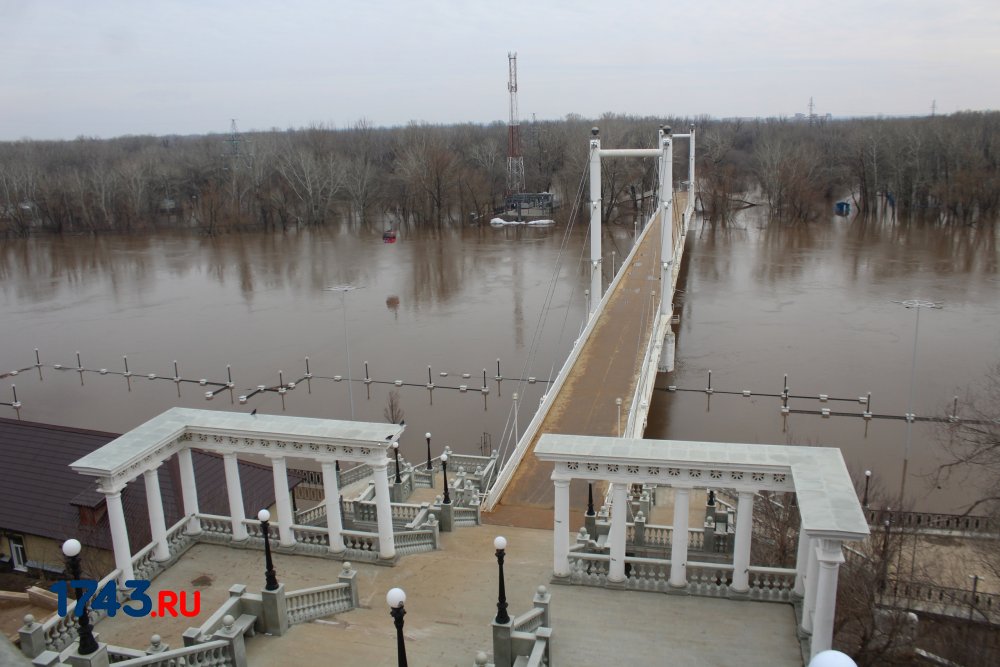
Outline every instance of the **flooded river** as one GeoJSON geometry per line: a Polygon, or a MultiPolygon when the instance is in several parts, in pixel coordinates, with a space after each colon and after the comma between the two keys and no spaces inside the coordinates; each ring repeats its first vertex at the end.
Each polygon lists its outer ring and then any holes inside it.
{"type": "MultiPolygon", "coordinates": [[[[212,238],[181,236],[35,238],[0,243],[0,374],[32,365],[36,346],[44,363],[75,367],[78,349],[85,368],[122,371],[124,354],[133,373],[173,376],[174,359],[183,378],[224,381],[230,363],[236,388],[208,402],[198,384],[42,369],[2,378],[0,401],[10,402],[10,384],[16,384],[21,411],[0,405],[0,416],[111,431],[126,431],[172,405],[341,418],[354,418],[382,422],[392,380],[417,385],[399,388],[407,428],[401,451],[413,461],[424,456],[424,431],[433,431],[433,446],[475,453],[485,432],[498,449],[512,428],[512,392],[519,392],[519,429],[524,429],[544,390],[544,383],[495,382],[497,357],[504,377],[548,379],[557,372],[583,323],[588,272],[586,230],[473,227],[403,230],[396,244],[382,244],[380,233],[346,228],[269,234],[249,233],[212,238]],[[236,398],[259,386],[300,379],[308,355],[314,378],[282,396],[268,391],[241,405],[236,398]],[[340,283],[361,287],[343,297],[323,289],[340,283]],[[367,360],[370,377],[390,384],[362,382],[367,360]],[[428,364],[438,389],[427,391],[428,364]],[[347,354],[354,383],[331,379],[348,375],[347,354]],[[552,286],[553,267],[562,262],[559,278],[552,286]],[[490,393],[481,394],[484,367],[490,393]]],[[[918,297],[942,302],[943,309],[921,312],[915,413],[941,413],[1000,356],[1000,287],[995,239],[973,229],[956,233],[834,221],[792,228],[764,227],[748,215],[730,228],[697,227],[690,232],[681,284],[676,373],[665,384],[704,389],[711,368],[714,388],[778,394],[786,372],[792,393],[855,397],[872,392],[875,413],[905,413],[915,314],[891,301],[918,297]]],[[[834,445],[842,448],[853,469],[873,468],[878,486],[897,488],[905,422],[794,414],[782,419],[777,398],[656,392],[648,437],[834,445]]],[[[918,423],[914,428],[909,489],[919,506],[951,509],[963,494],[928,489],[923,476],[936,461],[937,428],[918,423]]],[[[605,236],[606,267],[627,253],[634,229],[629,225],[613,228],[616,246],[605,236]]],[[[862,412],[862,405],[793,400],[790,407],[862,412]]]]}

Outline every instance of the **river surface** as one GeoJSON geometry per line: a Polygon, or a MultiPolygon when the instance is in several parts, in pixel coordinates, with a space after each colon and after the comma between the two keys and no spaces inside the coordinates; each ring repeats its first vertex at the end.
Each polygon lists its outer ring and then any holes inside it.
{"type": "MultiPolygon", "coordinates": [[[[397,244],[382,244],[379,232],[346,227],[221,236],[47,237],[0,243],[0,376],[0,401],[9,402],[12,383],[23,408],[0,407],[0,416],[117,432],[128,430],[173,405],[345,419],[358,419],[382,422],[393,380],[415,385],[399,387],[406,424],[401,452],[412,461],[425,456],[424,431],[432,431],[434,454],[447,444],[457,451],[477,452],[484,432],[498,450],[510,440],[513,392],[519,392],[519,431],[527,425],[546,385],[495,381],[497,357],[505,378],[554,377],[583,325],[588,274],[586,225],[569,231],[563,226],[544,229],[454,227],[402,230],[397,244]],[[78,349],[85,368],[122,371],[124,354],[133,373],[172,376],[174,359],[183,378],[224,381],[230,363],[236,388],[207,402],[198,384],[53,370],[55,362],[75,368],[78,349]],[[301,379],[307,355],[315,378],[282,395],[261,393],[241,405],[237,398],[259,386],[301,379]],[[342,296],[323,289],[339,283],[361,287],[342,296]],[[36,346],[46,367],[9,373],[33,365],[36,346]],[[390,383],[363,384],[365,360],[373,379],[390,383]],[[427,391],[428,364],[438,389],[427,391]],[[484,367],[490,392],[481,394],[484,367]]],[[[711,369],[713,389],[779,394],[786,372],[791,393],[857,397],[872,391],[874,413],[902,415],[906,410],[916,312],[891,302],[916,297],[942,302],[943,309],[921,311],[914,408],[917,415],[941,414],[1000,357],[1000,281],[995,237],[976,228],[954,231],[832,220],[797,227],[763,226],[750,211],[726,229],[697,224],[689,235],[678,300],[677,371],[660,384],[703,390],[711,369]]],[[[903,421],[795,414],[782,418],[776,398],[658,391],[654,398],[647,437],[840,446],[853,471],[873,470],[874,489],[898,491],[906,427],[903,421]]],[[[925,476],[939,461],[941,427],[914,424],[907,494],[919,509],[952,510],[969,496],[959,483],[934,490],[925,476]]],[[[605,233],[606,268],[626,254],[634,232],[630,223],[605,233]]],[[[862,412],[861,404],[792,400],[790,408],[862,412]]]]}

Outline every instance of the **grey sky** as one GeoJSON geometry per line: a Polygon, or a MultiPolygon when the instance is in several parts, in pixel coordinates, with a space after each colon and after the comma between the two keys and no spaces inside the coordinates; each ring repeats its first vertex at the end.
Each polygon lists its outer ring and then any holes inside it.
{"type": "Polygon", "coordinates": [[[668,2],[561,0],[482,2],[471,0],[313,2],[36,0],[0,0],[0,139],[219,132],[236,116],[242,129],[288,128],[320,123],[342,127],[364,116],[380,126],[419,120],[437,123],[507,120],[507,50],[518,51],[521,117],[551,119],[574,113],[592,117],[606,111],[645,115],[769,116],[804,112],[813,95],[817,113],[834,115],[925,114],[936,98],[939,112],[1000,107],[1000,4],[994,0],[906,1],[679,0],[668,2]]]}

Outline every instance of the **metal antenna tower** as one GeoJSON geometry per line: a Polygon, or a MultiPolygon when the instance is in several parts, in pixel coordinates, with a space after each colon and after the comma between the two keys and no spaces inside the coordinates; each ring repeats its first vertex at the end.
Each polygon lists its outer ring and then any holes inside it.
{"type": "Polygon", "coordinates": [[[224,141],[227,145],[226,157],[236,159],[240,157],[240,144],[242,141],[237,126],[237,119],[231,118],[230,137],[224,141]]]}
{"type": "Polygon", "coordinates": [[[936,104],[936,99],[932,100],[931,109],[931,117],[935,117],[936,115],[936,109],[937,105],[936,104]]]}
{"type": "Polygon", "coordinates": [[[508,139],[508,165],[507,186],[508,194],[520,193],[524,191],[524,164],[521,152],[520,133],[520,127],[518,115],[517,88],[517,52],[508,52],[509,68],[508,90],[510,95],[510,111],[508,139]]]}

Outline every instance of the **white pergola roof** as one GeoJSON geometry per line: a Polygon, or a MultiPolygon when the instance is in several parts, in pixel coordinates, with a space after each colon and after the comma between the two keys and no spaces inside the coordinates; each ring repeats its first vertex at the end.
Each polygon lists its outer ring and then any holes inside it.
{"type": "Polygon", "coordinates": [[[307,458],[322,461],[344,460],[373,462],[384,458],[387,447],[402,434],[405,427],[393,424],[373,423],[271,415],[260,415],[173,407],[70,465],[78,473],[100,477],[104,485],[115,486],[122,485],[145,470],[158,464],[184,446],[223,453],[232,452],[307,458]]]}
{"type": "Polygon", "coordinates": [[[839,449],[833,448],[688,441],[655,440],[543,434],[536,445],[535,454],[539,459],[556,463],[553,479],[579,478],[610,481],[616,483],[641,483],[688,487],[727,488],[756,492],[764,490],[795,492],[804,529],[812,537],[860,540],[869,535],[869,529],[854,487],[839,449]]]}

